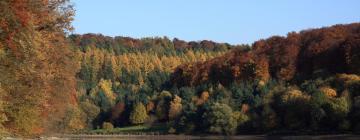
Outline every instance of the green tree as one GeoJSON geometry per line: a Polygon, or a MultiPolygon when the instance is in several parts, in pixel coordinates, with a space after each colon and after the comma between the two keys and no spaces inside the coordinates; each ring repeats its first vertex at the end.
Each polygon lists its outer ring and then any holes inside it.
{"type": "Polygon", "coordinates": [[[115,103],[116,95],[113,93],[112,88],[112,82],[109,80],[105,80],[101,79],[98,84],[96,88],[95,88],[90,91],[90,95],[91,99],[93,99],[98,106],[100,106],[101,110],[104,111],[108,111],[115,103]]]}
{"type": "Polygon", "coordinates": [[[250,119],[248,115],[247,117],[247,115],[243,113],[238,111],[234,111],[233,113],[233,117],[237,122],[238,127],[243,125],[245,123],[249,121],[250,119]]]}
{"type": "Polygon", "coordinates": [[[93,127],[92,123],[97,116],[98,116],[100,112],[100,108],[91,102],[91,101],[87,99],[84,101],[80,102],[80,107],[83,113],[84,112],[86,115],[86,120],[87,128],[94,128],[94,125],[93,127]]]}
{"type": "Polygon", "coordinates": [[[236,129],[238,125],[238,120],[235,118],[234,117],[232,109],[227,105],[225,104],[215,103],[211,105],[209,110],[208,110],[204,113],[203,118],[208,124],[209,125],[208,132],[218,134],[224,134],[229,135],[234,134],[236,129]]]}
{"type": "Polygon", "coordinates": [[[141,124],[145,122],[148,117],[147,112],[145,106],[141,103],[136,103],[133,107],[132,111],[130,115],[129,121],[133,124],[141,124]]]}
{"type": "Polygon", "coordinates": [[[347,121],[345,120],[350,110],[350,105],[348,100],[344,97],[339,97],[341,98],[337,98],[328,100],[328,102],[323,105],[323,107],[327,115],[324,119],[325,123],[324,121],[326,127],[336,128],[340,128],[339,127],[343,121],[347,121]]]}
{"type": "Polygon", "coordinates": [[[158,98],[158,102],[156,108],[156,114],[159,120],[164,120],[168,119],[169,109],[170,103],[172,96],[170,92],[166,91],[162,91],[159,96],[158,98]]]}
{"type": "Polygon", "coordinates": [[[115,77],[114,77],[115,75],[113,69],[113,67],[111,61],[111,57],[109,56],[108,55],[103,63],[101,73],[100,72],[100,77],[108,80],[114,81],[115,77]]]}
{"type": "Polygon", "coordinates": [[[281,96],[280,108],[283,108],[284,112],[282,112],[283,114],[282,113],[284,120],[284,125],[289,129],[296,129],[294,130],[300,129],[306,127],[308,121],[310,117],[311,112],[310,111],[310,96],[303,93],[299,90],[293,89],[287,89],[281,96]]]}

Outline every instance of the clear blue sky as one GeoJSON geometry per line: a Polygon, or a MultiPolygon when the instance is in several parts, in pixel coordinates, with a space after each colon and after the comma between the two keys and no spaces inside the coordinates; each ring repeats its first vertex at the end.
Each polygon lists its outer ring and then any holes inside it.
{"type": "Polygon", "coordinates": [[[176,37],[188,41],[192,40],[195,41],[207,39],[219,42],[227,42],[232,44],[251,43],[259,39],[268,37],[272,35],[285,35],[290,31],[297,31],[310,28],[315,28],[337,24],[360,22],[360,0],[72,0],[75,5],[76,13],[75,20],[73,24],[75,28],[75,33],[100,33],[110,36],[127,36],[136,38],[160,36],[176,37]]]}

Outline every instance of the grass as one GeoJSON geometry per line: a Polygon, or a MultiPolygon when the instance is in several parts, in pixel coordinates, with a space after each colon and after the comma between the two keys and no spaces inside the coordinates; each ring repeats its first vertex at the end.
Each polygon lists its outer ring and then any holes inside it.
{"type": "Polygon", "coordinates": [[[158,124],[154,125],[140,125],[123,127],[110,129],[101,129],[91,130],[84,133],[91,134],[132,134],[149,133],[160,133],[162,134],[167,133],[168,129],[169,129],[167,125],[165,124],[158,124]]]}

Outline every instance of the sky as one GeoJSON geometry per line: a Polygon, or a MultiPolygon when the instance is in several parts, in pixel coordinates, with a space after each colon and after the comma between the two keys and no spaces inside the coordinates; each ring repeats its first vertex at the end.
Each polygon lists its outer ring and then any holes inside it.
{"type": "Polygon", "coordinates": [[[166,36],[171,39],[175,37],[187,41],[212,40],[218,42],[224,42],[232,44],[250,44],[259,39],[265,39],[273,35],[279,35],[284,36],[291,31],[300,31],[304,29],[317,28],[339,24],[344,24],[356,22],[360,22],[360,0],[72,0],[76,10],[76,15],[73,24],[75,28],[74,33],[82,34],[87,33],[99,33],[109,36],[126,36],[135,38],[152,37],[161,37],[166,36]]]}

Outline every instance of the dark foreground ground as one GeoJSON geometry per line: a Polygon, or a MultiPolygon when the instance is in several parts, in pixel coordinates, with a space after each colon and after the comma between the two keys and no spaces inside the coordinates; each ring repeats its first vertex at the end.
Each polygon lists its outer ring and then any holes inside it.
{"type": "Polygon", "coordinates": [[[40,138],[43,139],[72,139],[83,140],[81,139],[102,140],[104,139],[109,140],[124,140],[122,139],[131,140],[184,140],[182,139],[191,140],[214,140],[221,139],[228,140],[226,139],[243,140],[309,140],[360,140],[360,135],[323,135],[313,136],[309,135],[295,136],[275,136],[255,135],[251,135],[229,136],[200,136],[178,135],[58,135],[60,136],[52,137],[46,137],[40,138]]]}

